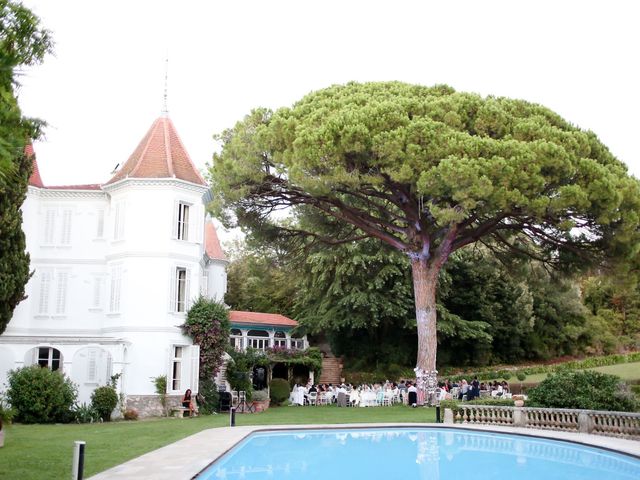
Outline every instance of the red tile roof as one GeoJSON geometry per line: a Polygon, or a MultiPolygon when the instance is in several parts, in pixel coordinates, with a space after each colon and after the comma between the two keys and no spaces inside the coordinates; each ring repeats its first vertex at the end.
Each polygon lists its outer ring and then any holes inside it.
{"type": "Polygon", "coordinates": [[[257,324],[263,325],[286,326],[294,327],[298,325],[298,322],[294,320],[279,314],[262,313],[258,312],[237,311],[229,311],[231,323],[243,323],[256,325],[257,324]]]}
{"type": "Polygon", "coordinates": [[[165,115],[156,120],[128,160],[107,183],[107,185],[126,178],[176,178],[197,184],[206,185],[205,181],[195,167],[181,141],[171,120],[165,115]]]}
{"type": "Polygon", "coordinates": [[[39,170],[39,168],[36,160],[36,156],[33,147],[34,146],[30,143],[25,146],[24,151],[25,155],[32,158],[33,164],[33,170],[29,179],[28,184],[36,187],[43,188],[44,186],[39,170]]]}
{"type": "Polygon", "coordinates": [[[205,250],[210,259],[226,260],[226,257],[221,247],[217,234],[215,227],[210,220],[205,223],[205,250]]]}

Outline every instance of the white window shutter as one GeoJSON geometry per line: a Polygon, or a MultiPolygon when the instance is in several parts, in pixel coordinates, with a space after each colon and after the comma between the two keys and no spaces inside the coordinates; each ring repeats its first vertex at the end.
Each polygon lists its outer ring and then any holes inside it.
{"type": "Polygon", "coordinates": [[[190,291],[191,277],[191,269],[186,268],[185,283],[185,310],[184,308],[185,314],[190,309],[191,305],[191,295],[190,291]]]}
{"type": "Polygon", "coordinates": [[[48,270],[40,271],[40,293],[38,313],[41,314],[47,314],[49,309],[49,299],[51,284],[52,277],[52,273],[48,270]]]}
{"type": "Polygon", "coordinates": [[[96,239],[97,238],[103,238],[104,234],[104,228],[105,210],[103,209],[99,209],[97,213],[96,239]]]}
{"type": "Polygon", "coordinates": [[[98,377],[97,373],[98,369],[98,353],[96,348],[90,348],[88,353],[87,372],[87,382],[96,382],[98,377]]]}
{"type": "Polygon", "coordinates": [[[119,228],[119,233],[118,237],[119,239],[123,239],[125,235],[126,231],[125,227],[126,223],[126,203],[122,201],[121,206],[121,210],[119,228]]]}
{"type": "Polygon", "coordinates": [[[110,312],[115,313],[120,311],[121,300],[122,278],[122,270],[121,266],[116,266],[111,268],[111,289],[109,306],[110,312]]]}
{"type": "Polygon", "coordinates": [[[203,242],[204,211],[202,205],[197,204],[192,206],[192,212],[190,230],[191,228],[191,235],[190,239],[194,242],[200,244],[204,243],[203,242]]]}
{"type": "Polygon", "coordinates": [[[173,388],[173,363],[174,347],[172,344],[166,351],[167,364],[166,377],[167,380],[166,385],[166,392],[164,393],[169,393],[173,388]]]}
{"type": "Polygon", "coordinates": [[[194,395],[199,391],[199,359],[200,349],[199,345],[192,345],[190,349],[191,352],[190,361],[191,366],[190,371],[190,387],[194,395]]]}
{"type": "Polygon", "coordinates": [[[172,229],[171,238],[176,239],[178,238],[178,212],[180,207],[180,203],[178,201],[174,201],[173,206],[173,212],[172,229]]]}
{"type": "Polygon", "coordinates": [[[200,281],[200,294],[204,297],[208,297],[208,273],[207,271],[203,269],[200,281]]]}
{"type": "Polygon", "coordinates": [[[43,243],[49,245],[54,243],[55,221],[56,211],[52,209],[47,209],[45,213],[44,230],[44,234],[43,243]]]}
{"type": "Polygon", "coordinates": [[[113,225],[113,239],[115,240],[119,239],[119,228],[121,212],[121,204],[122,203],[118,202],[114,204],[113,225]]]}
{"type": "Polygon", "coordinates": [[[177,292],[177,268],[174,266],[169,269],[169,305],[168,303],[169,312],[175,312],[177,308],[176,300],[177,292]]]}
{"type": "Polygon", "coordinates": [[[64,314],[66,310],[67,285],[69,276],[69,272],[61,271],[57,273],[57,290],[56,303],[55,314],[64,314]]]}
{"type": "Polygon", "coordinates": [[[67,245],[71,243],[71,234],[72,214],[72,210],[68,209],[64,209],[62,215],[62,226],[61,231],[60,244],[67,245]]]}
{"type": "Polygon", "coordinates": [[[102,297],[103,283],[103,278],[99,276],[94,276],[93,295],[92,308],[100,308],[102,303],[102,297]]]}

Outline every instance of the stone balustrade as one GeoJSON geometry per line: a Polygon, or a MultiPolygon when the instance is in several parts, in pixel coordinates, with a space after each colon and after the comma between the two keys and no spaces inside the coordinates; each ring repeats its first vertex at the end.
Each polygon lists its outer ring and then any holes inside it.
{"type": "Polygon", "coordinates": [[[444,423],[497,425],[576,432],[619,437],[640,440],[640,413],[632,413],[601,411],[562,409],[478,405],[468,405],[460,404],[455,412],[450,409],[445,409],[444,418],[444,423]]]}

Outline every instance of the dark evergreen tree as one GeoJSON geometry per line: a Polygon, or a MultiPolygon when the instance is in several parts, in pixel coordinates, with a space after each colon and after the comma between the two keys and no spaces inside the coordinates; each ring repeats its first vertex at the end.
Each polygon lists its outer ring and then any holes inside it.
{"type": "Polygon", "coordinates": [[[16,306],[24,297],[24,287],[29,278],[29,257],[25,250],[25,240],[22,228],[22,217],[20,209],[25,197],[32,166],[31,158],[25,154],[25,148],[29,141],[39,135],[40,122],[24,117],[18,105],[17,94],[16,69],[21,66],[33,65],[41,62],[45,54],[51,50],[51,41],[48,32],[40,27],[39,19],[18,2],[0,0],[0,333],[4,332],[16,306]]]}

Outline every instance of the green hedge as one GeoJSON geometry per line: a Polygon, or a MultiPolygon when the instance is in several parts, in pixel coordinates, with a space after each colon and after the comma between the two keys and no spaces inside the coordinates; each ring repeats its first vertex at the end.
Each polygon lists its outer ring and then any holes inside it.
{"type": "Polygon", "coordinates": [[[586,371],[563,371],[550,375],[536,387],[529,391],[527,405],[536,407],[620,411],[634,411],[639,407],[633,395],[616,376],[588,370],[586,371]]]}

